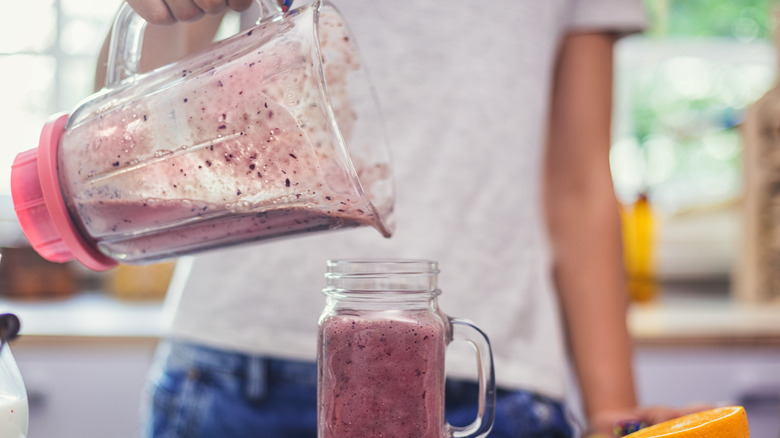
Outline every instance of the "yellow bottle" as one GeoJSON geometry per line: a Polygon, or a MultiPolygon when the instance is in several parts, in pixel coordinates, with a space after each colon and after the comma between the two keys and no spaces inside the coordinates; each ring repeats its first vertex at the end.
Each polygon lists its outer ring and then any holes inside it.
{"type": "Polygon", "coordinates": [[[648,302],[655,298],[657,291],[657,285],[655,279],[654,244],[655,225],[653,212],[651,204],[646,194],[642,192],[633,204],[623,207],[621,211],[624,247],[624,258],[628,279],[629,296],[633,302],[648,302]]]}
{"type": "Polygon", "coordinates": [[[106,288],[110,294],[119,299],[136,300],[160,300],[164,298],[173,273],[176,262],[170,261],[147,265],[127,265],[121,264],[109,271],[106,288]]]}

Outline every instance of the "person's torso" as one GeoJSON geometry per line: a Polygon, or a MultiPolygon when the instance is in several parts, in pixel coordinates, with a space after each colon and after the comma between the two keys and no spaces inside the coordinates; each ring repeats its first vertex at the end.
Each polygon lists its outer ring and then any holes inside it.
{"type": "MultiPolygon", "coordinates": [[[[195,257],[190,279],[180,297],[173,291],[171,300],[179,304],[171,334],[239,351],[313,359],[316,351],[316,328],[318,315],[323,306],[324,264],[328,258],[427,258],[440,262],[441,307],[449,315],[471,319],[483,328],[493,342],[498,380],[512,386],[526,386],[559,397],[564,360],[560,324],[549,273],[549,259],[540,201],[540,185],[547,106],[558,43],[567,24],[569,0],[516,2],[418,1],[367,2],[362,0],[334,1],[355,34],[385,116],[392,157],[396,194],[396,234],[385,240],[376,230],[365,228],[312,235],[214,252],[195,257]]],[[[472,374],[473,360],[454,361],[450,371],[456,374],[472,374]]]]}

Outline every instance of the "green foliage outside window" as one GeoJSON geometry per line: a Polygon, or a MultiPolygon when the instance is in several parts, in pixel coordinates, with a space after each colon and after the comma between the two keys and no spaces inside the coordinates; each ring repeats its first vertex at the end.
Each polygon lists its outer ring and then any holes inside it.
{"type": "Polygon", "coordinates": [[[719,202],[737,197],[741,189],[741,147],[738,128],[747,108],[771,86],[775,75],[773,10],[780,4],[779,0],[644,0],[648,16],[648,28],[644,34],[626,39],[618,49],[616,63],[617,125],[623,127],[614,140],[612,166],[618,192],[627,201],[640,192],[645,192],[663,208],[673,210],[701,203],[719,202]]]}
{"type": "Polygon", "coordinates": [[[771,38],[773,31],[771,9],[779,3],[775,0],[644,0],[648,14],[649,24],[648,35],[660,36],[727,37],[742,41],[771,38]]]}

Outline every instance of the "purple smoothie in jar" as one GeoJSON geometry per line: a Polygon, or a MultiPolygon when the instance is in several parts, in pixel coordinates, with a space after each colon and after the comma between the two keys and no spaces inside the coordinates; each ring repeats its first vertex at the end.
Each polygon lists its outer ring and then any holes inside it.
{"type": "Polygon", "coordinates": [[[486,335],[471,322],[447,316],[439,309],[437,298],[441,291],[437,288],[438,263],[428,260],[342,260],[327,261],[327,286],[323,291],[326,297],[326,305],[319,318],[318,367],[318,438],[482,438],[488,434],[493,424],[495,400],[495,381],[490,344],[486,335]],[[477,357],[479,390],[477,419],[468,426],[452,426],[445,421],[445,351],[451,340],[467,341],[474,347],[477,357]]]}
{"type": "Polygon", "coordinates": [[[423,310],[404,312],[389,311],[357,316],[327,316],[320,322],[320,365],[319,438],[396,437],[441,438],[445,436],[444,401],[444,356],[447,334],[445,322],[438,312],[423,310]]]}
{"type": "Polygon", "coordinates": [[[492,353],[487,335],[471,322],[447,316],[439,308],[437,297],[442,293],[437,286],[438,264],[432,260],[329,260],[327,264],[325,296],[326,304],[319,320],[319,345],[317,353],[317,438],[481,438],[487,436],[493,426],[496,387],[492,353]],[[445,353],[452,340],[469,342],[477,354],[477,377],[479,388],[477,417],[469,426],[453,426],[446,422],[444,412],[445,353]]]}

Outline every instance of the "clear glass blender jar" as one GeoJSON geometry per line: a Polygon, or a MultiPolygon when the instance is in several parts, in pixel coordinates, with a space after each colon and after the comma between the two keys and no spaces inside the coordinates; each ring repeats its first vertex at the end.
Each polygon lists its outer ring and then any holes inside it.
{"type": "Polygon", "coordinates": [[[136,73],[144,22],[124,3],[116,18],[111,43],[106,88],[81,104],[72,114],[53,117],[43,130],[39,147],[18,155],[12,170],[12,192],[18,218],[29,241],[40,254],[51,261],[66,261],[75,258],[94,270],[104,270],[118,263],[147,263],[219,247],[310,232],[369,225],[388,238],[393,231],[393,195],[389,158],[383,125],[368,77],[353,38],[339,12],[330,3],[318,1],[289,12],[267,15],[257,26],[216,44],[213,49],[145,74],[136,73]]]}

